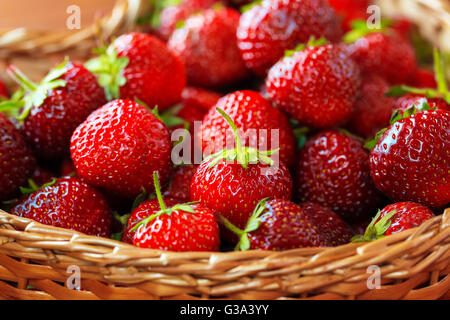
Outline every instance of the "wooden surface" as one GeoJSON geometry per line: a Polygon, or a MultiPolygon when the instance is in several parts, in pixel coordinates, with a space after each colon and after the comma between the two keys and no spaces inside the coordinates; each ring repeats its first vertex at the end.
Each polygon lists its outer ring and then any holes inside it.
{"type": "Polygon", "coordinates": [[[116,0],[0,0],[0,29],[9,29],[21,27],[29,28],[35,30],[66,30],[66,21],[70,14],[66,13],[67,7],[71,5],[76,5],[80,7],[81,11],[81,28],[86,27],[90,25],[96,17],[109,13],[115,4],[116,0]]]}

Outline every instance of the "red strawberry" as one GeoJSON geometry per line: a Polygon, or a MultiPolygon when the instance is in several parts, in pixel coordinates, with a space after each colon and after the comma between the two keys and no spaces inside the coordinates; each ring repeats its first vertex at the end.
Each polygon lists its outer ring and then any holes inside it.
{"type": "Polygon", "coordinates": [[[36,162],[34,157],[24,138],[21,133],[14,125],[4,114],[0,113],[0,196],[0,201],[9,199],[11,197],[18,191],[19,187],[25,185],[27,180],[33,172],[36,162]]]}
{"type": "Polygon", "coordinates": [[[163,200],[160,192],[157,174],[154,172],[155,186],[159,207],[155,208],[155,201],[148,201],[143,203],[133,211],[132,217],[146,217],[132,227],[129,232],[135,232],[133,238],[133,244],[138,247],[162,250],[181,251],[218,251],[220,244],[219,229],[214,212],[209,209],[198,204],[189,203],[183,204],[177,204],[171,207],[167,207],[163,200]]]}
{"type": "Polygon", "coordinates": [[[36,167],[33,173],[30,178],[31,178],[34,183],[39,186],[41,186],[52,181],[56,175],[41,167],[37,166],[36,167]]]}
{"type": "Polygon", "coordinates": [[[164,192],[164,196],[174,198],[180,201],[184,202],[188,202],[190,199],[190,187],[192,179],[197,169],[198,165],[191,164],[189,165],[182,165],[176,168],[175,172],[172,176],[168,189],[164,192]]]}
{"type": "Polygon", "coordinates": [[[269,158],[273,151],[262,151],[248,147],[244,147],[235,125],[227,114],[221,110],[217,109],[227,120],[233,130],[236,140],[236,149],[223,150],[207,158],[198,168],[192,180],[190,192],[192,201],[199,201],[205,206],[223,215],[239,228],[244,228],[250,214],[258,202],[265,197],[270,197],[289,200],[291,198],[292,180],[289,171],[281,161],[277,167],[273,160],[269,158]]]}
{"type": "Polygon", "coordinates": [[[362,71],[367,74],[376,74],[383,77],[392,84],[397,84],[408,83],[417,67],[414,49],[408,41],[393,30],[386,30],[388,31],[370,33],[358,39],[352,44],[349,47],[352,56],[360,66],[362,71]]]}
{"type": "Polygon", "coordinates": [[[340,18],[342,22],[342,26],[345,31],[351,30],[351,22],[355,20],[361,20],[359,19],[365,20],[367,15],[367,9],[370,4],[370,1],[366,0],[328,0],[328,2],[332,8],[336,11],[337,14],[340,18]]]}
{"type": "Polygon", "coordinates": [[[445,206],[450,202],[450,174],[448,167],[450,160],[450,112],[442,110],[426,110],[410,116],[405,112],[404,118],[395,122],[384,131],[378,132],[379,139],[370,155],[370,165],[371,175],[376,186],[394,201],[414,201],[433,208],[445,206]]]}
{"type": "Polygon", "coordinates": [[[169,130],[153,113],[144,107],[130,100],[114,100],[92,113],[85,122],[76,129],[72,138],[71,147],[72,159],[79,175],[92,185],[101,188],[132,198],[140,194],[143,188],[150,192],[153,190],[152,176],[155,171],[159,172],[163,184],[168,181],[172,169],[171,158],[171,143],[169,130]]]}
{"type": "MultiPolygon", "coordinates": [[[[215,106],[221,109],[229,115],[240,131],[242,130],[241,136],[245,137],[243,145],[257,147],[264,146],[271,149],[280,148],[280,160],[284,162],[288,167],[292,166],[294,162],[295,144],[295,139],[288,119],[279,110],[275,108],[259,93],[252,91],[238,91],[227,95],[220,100],[215,106]],[[273,130],[277,130],[278,137],[274,136],[273,130]],[[259,132],[259,130],[266,130],[266,132],[259,132]],[[275,141],[278,145],[274,146],[275,141]]],[[[199,136],[200,143],[205,154],[208,155],[213,151],[218,151],[224,149],[228,146],[233,146],[234,136],[231,132],[227,121],[213,108],[212,107],[204,118],[199,136]]]]}
{"type": "Polygon", "coordinates": [[[280,251],[305,247],[315,247],[336,246],[350,242],[352,234],[351,230],[343,220],[336,214],[316,204],[310,203],[305,203],[300,206],[289,201],[279,199],[271,200],[263,199],[257,206],[248,220],[244,229],[240,229],[231,224],[226,218],[222,217],[220,219],[223,224],[238,236],[240,240],[235,248],[239,250],[256,249],[280,251]]]}
{"type": "MultiPolygon", "coordinates": [[[[147,218],[152,215],[152,214],[161,210],[160,205],[158,199],[148,200],[143,202],[136,208],[132,212],[128,219],[128,221],[124,232],[121,241],[131,244],[133,244],[133,241],[136,230],[132,230],[139,222],[147,218]]],[[[177,199],[168,197],[164,197],[163,201],[167,207],[173,207],[181,202],[177,199]]]]}
{"type": "Polygon", "coordinates": [[[348,126],[351,131],[365,138],[373,137],[379,130],[389,125],[389,121],[394,107],[392,107],[394,99],[384,96],[389,90],[389,85],[383,78],[375,75],[364,77],[359,96],[355,104],[355,108],[351,119],[348,126]]]}
{"type": "Polygon", "coordinates": [[[265,0],[260,4],[254,5],[242,15],[237,33],[239,47],[247,66],[260,76],[264,76],[269,68],[279,60],[284,54],[285,50],[292,49],[299,43],[306,43],[311,36],[324,37],[332,41],[338,41],[342,35],[338,19],[334,11],[325,0],[265,0]]]}
{"type": "Polygon", "coordinates": [[[371,241],[390,235],[398,233],[402,231],[420,226],[425,221],[434,217],[433,212],[428,208],[415,202],[399,202],[386,206],[383,210],[379,211],[367,228],[364,234],[354,237],[354,241],[358,242],[363,241],[371,241]]]}
{"type": "Polygon", "coordinates": [[[77,175],[76,174],[76,169],[71,158],[69,156],[62,161],[60,168],[60,172],[61,176],[77,175]]]}
{"type": "Polygon", "coordinates": [[[214,5],[221,2],[215,0],[182,0],[178,5],[174,5],[165,7],[162,11],[159,17],[158,35],[163,39],[167,41],[170,37],[173,31],[181,24],[192,15],[197,13],[202,10],[210,8],[214,5]]]}
{"type": "Polygon", "coordinates": [[[188,80],[191,85],[196,85],[206,87],[221,87],[231,85],[245,78],[248,73],[236,44],[236,31],[239,21],[240,16],[238,12],[232,9],[226,8],[213,8],[192,16],[184,22],[184,26],[178,29],[174,32],[169,40],[168,45],[169,49],[180,57],[186,65],[188,80]]]}
{"type": "Polygon", "coordinates": [[[80,179],[71,177],[60,179],[54,184],[34,192],[24,199],[10,211],[12,214],[31,219],[43,224],[75,230],[90,235],[105,237],[109,237],[110,233],[110,212],[103,195],[80,179]]]}
{"type": "Polygon", "coordinates": [[[371,214],[371,210],[375,208],[379,200],[378,194],[370,178],[369,159],[369,154],[364,148],[361,142],[341,132],[333,130],[320,133],[310,139],[300,151],[296,181],[297,185],[296,196],[301,201],[312,201],[330,209],[346,219],[355,220],[371,214]]]}
{"type": "Polygon", "coordinates": [[[396,98],[393,103],[392,110],[402,112],[402,113],[409,109],[411,109],[414,105],[419,111],[425,107],[435,108],[447,111],[450,111],[450,104],[446,103],[445,99],[437,98],[428,98],[423,95],[417,94],[406,94],[406,95],[396,98]]]}
{"type": "Polygon", "coordinates": [[[431,71],[427,69],[421,68],[417,68],[414,74],[412,83],[411,84],[416,87],[421,88],[436,88],[437,84],[434,73],[431,71]]]}
{"type": "Polygon", "coordinates": [[[106,100],[102,89],[94,76],[87,69],[80,65],[66,61],[54,69],[38,84],[33,83],[29,80],[14,66],[9,67],[8,72],[27,92],[16,107],[24,107],[22,113],[18,118],[23,121],[23,130],[38,156],[46,159],[51,158],[61,158],[69,153],[70,139],[74,130],[82,122],[95,110],[104,104],[106,100]]]}
{"type": "Polygon", "coordinates": [[[0,101],[3,98],[9,98],[9,94],[6,86],[0,79],[0,101]]]}
{"type": "Polygon", "coordinates": [[[99,75],[99,83],[104,87],[108,100],[120,98],[133,100],[137,98],[152,108],[157,105],[160,110],[164,110],[180,100],[186,81],[185,68],[181,60],[170,52],[162,41],[147,34],[139,33],[128,33],[119,37],[97,58],[91,60],[86,63],[88,69],[99,75]]]}
{"type": "Polygon", "coordinates": [[[268,95],[276,105],[300,123],[319,128],[327,128],[343,124],[349,120],[353,111],[357,91],[360,84],[360,75],[358,66],[349,58],[345,49],[339,45],[328,44],[315,47],[310,47],[286,56],[270,69],[266,82],[268,95]]]}

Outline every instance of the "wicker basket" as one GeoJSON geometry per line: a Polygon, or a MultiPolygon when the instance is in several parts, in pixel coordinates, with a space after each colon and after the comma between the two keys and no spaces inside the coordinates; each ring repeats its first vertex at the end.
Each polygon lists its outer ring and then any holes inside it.
{"type": "MultiPolygon", "coordinates": [[[[279,252],[256,251],[221,253],[175,253],[136,248],[130,245],[112,240],[84,235],[73,231],[47,226],[0,211],[0,298],[5,299],[291,299],[450,299],[450,208],[443,213],[415,228],[369,243],[350,244],[334,248],[308,248],[279,252]],[[82,281],[79,290],[69,289],[66,284],[71,275],[71,266],[79,268],[82,281]],[[381,285],[377,288],[369,289],[374,272],[379,271],[381,285]]],[[[96,44],[96,34],[108,38],[131,29],[134,19],[149,10],[147,1],[119,1],[112,14],[98,21],[95,25],[78,33],[62,34],[44,34],[21,30],[0,33],[0,58],[18,57],[28,62],[29,70],[34,68],[36,76],[65,53],[83,59],[96,44]]],[[[429,39],[444,48],[448,43],[449,20],[447,1],[403,0],[382,2],[391,12],[404,14],[416,21],[429,39]],[[427,34],[429,21],[413,17],[405,4],[416,5],[424,15],[439,19],[440,32],[427,34]]]]}

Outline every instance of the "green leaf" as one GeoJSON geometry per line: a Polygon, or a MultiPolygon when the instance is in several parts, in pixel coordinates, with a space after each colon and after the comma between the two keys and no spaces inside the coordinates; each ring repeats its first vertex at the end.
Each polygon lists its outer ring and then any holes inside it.
{"type": "Polygon", "coordinates": [[[243,234],[241,237],[239,242],[237,246],[236,245],[236,250],[245,251],[249,250],[250,246],[250,242],[247,234],[243,234]]]}
{"type": "Polygon", "coordinates": [[[264,0],[258,0],[254,1],[246,5],[242,6],[240,10],[242,14],[243,13],[244,13],[250,10],[254,7],[258,5],[261,5],[263,1],[264,0]]]}
{"type": "Polygon", "coordinates": [[[121,241],[123,237],[124,232],[121,232],[117,233],[111,234],[111,237],[110,237],[112,240],[121,241]]]}
{"type": "Polygon", "coordinates": [[[364,145],[365,148],[369,150],[371,150],[375,147],[382,135],[386,132],[387,128],[383,128],[383,129],[378,132],[377,132],[376,136],[372,139],[368,140],[364,145]]]}
{"type": "Polygon", "coordinates": [[[133,202],[132,206],[131,211],[133,211],[140,205],[145,201],[148,199],[148,193],[144,187],[142,187],[142,192],[137,196],[133,202]]]}
{"type": "Polygon", "coordinates": [[[378,28],[370,29],[366,20],[356,19],[358,20],[353,20],[351,24],[352,30],[351,30],[343,36],[343,42],[348,43],[354,43],[359,39],[371,33],[380,32],[385,32],[392,24],[392,20],[386,19],[381,19],[381,28],[377,29],[378,28]]]}

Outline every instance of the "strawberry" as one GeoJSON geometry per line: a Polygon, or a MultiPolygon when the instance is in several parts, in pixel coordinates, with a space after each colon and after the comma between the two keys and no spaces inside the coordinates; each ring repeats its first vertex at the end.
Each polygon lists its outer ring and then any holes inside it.
{"type": "Polygon", "coordinates": [[[236,31],[239,21],[240,15],[236,10],[222,7],[215,8],[206,10],[192,16],[185,21],[184,26],[174,31],[168,42],[168,46],[170,50],[181,58],[186,66],[188,81],[191,85],[207,87],[222,87],[231,85],[247,77],[248,73],[236,43],[236,31]]]}
{"type": "Polygon", "coordinates": [[[343,30],[348,31],[351,29],[351,22],[355,20],[359,20],[361,19],[365,20],[367,15],[367,9],[369,6],[371,1],[365,0],[327,0],[331,7],[334,9],[341,20],[343,30]]]}
{"type": "Polygon", "coordinates": [[[379,196],[370,178],[369,155],[360,141],[342,132],[334,130],[328,130],[320,133],[312,137],[300,151],[297,169],[296,184],[296,196],[301,202],[308,201],[315,202],[333,211],[348,220],[357,220],[371,214],[371,210],[376,206],[379,200],[379,196]]]}
{"type": "Polygon", "coordinates": [[[214,5],[221,2],[214,0],[178,0],[179,4],[166,6],[161,12],[159,16],[159,25],[157,31],[158,35],[164,40],[167,41],[170,37],[174,30],[179,26],[183,24],[186,19],[202,10],[210,8],[214,5]]]}
{"type": "Polygon", "coordinates": [[[253,5],[242,15],[237,32],[238,44],[247,67],[260,76],[265,76],[267,70],[279,60],[288,49],[293,49],[298,43],[306,43],[311,36],[324,37],[334,42],[340,40],[341,32],[338,19],[334,11],[325,0],[264,0],[259,4],[253,5]]]}
{"type": "Polygon", "coordinates": [[[38,156],[45,159],[54,158],[60,158],[68,154],[71,135],[78,125],[82,122],[96,109],[104,104],[106,100],[102,89],[98,84],[95,77],[85,68],[81,65],[65,61],[54,69],[38,84],[32,82],[14,66],[8,67],[8,72],[13,79],[20,84],[26,93],[9,111],[15,111],[19,108],[24,108],[18,118],[23,124],[23,130],[30,143],[38,156]]]}
{"type": "Polygon", "coordinates": [[[6,200],[15,195],[20,186],[24,185],[33,172],[35,167],[36,161],[22,134],[4,114],[0,113],[0,196],[0,201],[6,200]]]}
{"type": "Polygon", "coordinates": [[[289,200],[292,192],[292,179],[286,166],[281,162],[277,164],[269,157],[274,151],[262,151],[249,147],[244,147],[236,126],[228,115],[218,107],[217,111],[226,119],[233,131],[236,141],[234,149],[220,151],[206,158],[199,166],[192,179],[190,190],[192,201],[199,201],[203,205],[223,215],[239,228],[244,227],[253,209],[260,200],[266,197],[270,197],[289,200]]]}
{"type": "Polygon", "coordinates": [[[176,168],[172,176],[168,189],[164,192],[164,196],[173,198],[179,200],[183,202],[188,202],[190,199],[190,189],[191,181],[197,169],[198,165],[192,164],[188,165],[182,165],[176,168]]]}
{"type": "Polygon", "coordinates": [[[307,247],[317,247],[336,246],[350,242],[352,234],[351,230],[347,225],[339,216],[325,208],[313,203],[307,203],[298,205],[287,200],[277,199],[272,200],[264,199],[257,204],[244,229],[240,229],[231,224],[225,217],[218,217],[222,223],[239,237],[239,241],[236,247],[237,250],[258,249],[279,251],[307,247]]]}
{"type": "Polygon", "coordinates": [[[363,235],[358,235],[353,238],[353,241],[358,242],[367,241],[371,241],[390,235],[398,233],[402,231],[420,226],[425,221],[434,217],[433,212],[428,208],[420,204],[412,202],[399,202],[386,206],[383,210],[379,211],[367,228],[363,235]]]}
{"type": "Polygon", "coordinates": [[[127,33],[114,40],[110,46],[99,50],[100,56],[92,59],[85,64],[88,69],[99,76],[99,82],[104,88],[108,100],[120,98],[133,100],[137,98],[151,107],[158,106],[160,110],[164,110],[180,100],[182,92],[186,83],[186,73],[185,68],[181,60],[170,52],[162,41],[152,36],[141,33],[127,33]]]}
{"type": "Polygon", "coordinates": [[[133,244],[138,247],[162,250],[179,251],[218,251],[220,244],[219,229],[214,212],[207,208],[201,205],[192,203],[178,204],[171,207],[167,207],[161,196],[157,174],[154,173],[156,195],[159,203],[159,207],[155,208],[154,202],[144,202],[133,212],[132,216],[145,218],[136,224],[130,229],[130,233],[135,231],[133,238],[133,244]]]}
{"type": "Polygon", "coordinates": [[[365,138],[373,137],[377,132],[389,124],[389,120],[392,114],[394,98],[386,97],[385,95],[389,90],[389,85],[383,78],[376,75],[371,75],[363,78],[359,96],[355,104],[353,115],[347,127],[353,132],[365,138]]]}
{"type": "Polygon", "coordinates": [[[171,159],[171,143],[169,130],[154,114],[143,106],[131,100],[114,100],[95,111],[74,132],[71,143],[71,151],[72,159],[77,170],[77,174],[93,186],[106,189],[127,197],[133,198],[140,194],[143,188],[150,192],[153,190],[152,173],[158,171],[163,184],[168,182],[172,168],[171,159]]]}
{"type": "Polygon", "coordinates": [[[413,78],[412,85],[419,88],[437,88],[437,83],[433,72],[427,69],[421,68],[417,68],[414,73],[413,78]]]}
{"type": "Polygon", "coordinates": [[[36,185],[43,185],[50,182],[54,179],[55,175],[51,172],[41,167],[37,166],[36,166],[34,171],[30,178],[36,185]]]}
{"type": "MultiPolygon", "coordinates": [[[[158,199],[152,199],[144,201],[138,206],[134,209],[128,219],[121,241],[131,244],[133,244],[133,240],[136,232],[137,231],[132,229],[141,221],[147,218],[152,215],[152,214],[161,210],[160,205],[158,199]]],[[[172,207],[180,203],[180,201],[176,199],[169,197],[164,197],[163,200],[164,204],[168,207],[172,207]]]]}
{"type": "Polygon", "coordinates": [[[55,184],[47,186],[40,190],[34,192],[27,197],[21,200],[16,206],[11,209],[11,214],[34,220],[40,223],[73,230],[92,235],[103,237],[109,237],[110,233],[110,226],[111,222],[109,209],[103,195],[79,178],[68,177],[57,180],[55,184]]]}
{"type": "Polygon", "coordinates": [[[428,98],[423,95],[410,93],[403,96],[399,97],[395,99],[392,105],[392,110],[402,112],[402,113],[415,106],[419,111],[425,107],[429,106],[429,108],[442,109],[440,110],[450,111],[450,104],[443,99],[439,98],[428,98]]]}
{"type": "Polygon", "coordinates": [[[414,201],[432,208],[437,208],[447,205],[450,201],[450,174],[448,168],[450,161],[450,138],[450,112],[442,110],[427,110],[416,113],[414,107],[412,112],[405,112],[402,119],[395,122],[386,129],[380,131],[375,139],[375,146],[370,154],[370,167],[371,175],[377,188],[383,192],[394,201],[414,201]]]}
{"type": "Polygon", "coordinates": [[[360,75],[358,66],[348,57],[347,52],[341,45],[326,44],[321,46],[322,40],[317,41],[313,40],[308,43],[308,48],[288,54],[270,69],[266,82],[268,96],[280,109],[302,124],[318,128],[328,128],[346,123],[351,118],[356,98],[356,94],[360,84],[360,75]]]}
{"type": "MultiPolygon", "coordinates": [[[[284,162],[288,167],[292,166],[294,162],[295,144],[295,139],[288,119],[279,110],[275,108],[259,93],[252,91],[238,91],[227,95],[220,100],[215,106],[226,112],[231,118],[236,125],[238,129],[242,131],[241,135],[246,138],[243,142],[245,146],[261,146],[265,144],[269,147],[273,148],[280,147],[280,160],[284,162]],[[277,130],[278,137],[274,136],[273,130],[277,130]],[[275,147],[274,142],[279,144],[275,147]],[[256,130],[266,130],[262,132],[256,130]],[[271,141],[276,138],[276,141],[271,141]]],[[[230,131],[228,122],[212,107],[204,118],[198,138],[205,155],[209,155],[208,151],[225,149],[228,146],[233,146],[234,136],[230,131]]]]}
{"type": "Polygon", "coordinates": [[[0,101],[4,98],[9,98],[9,95],[8,90],[5,84],[0,80],[0,101]]]}
{"type": "MultiPolygon", "coordinates": [[[[369,29],[367,34],[361,37],[349,45],[349,50],[353,59],[357,62],[364,74],[376,74],[385,78],[390,84],[397,84],[408,83],[413,76],[417,67],[414,49],[408,41],[394,30],[390,29],[380,32],[375,32],[369,29]]],[[[349,37],[346,42],[351,42],[354,40],[349,37]]],[[[362,26],[366,26],[366,22],[362,22],[362,26]]]]}

